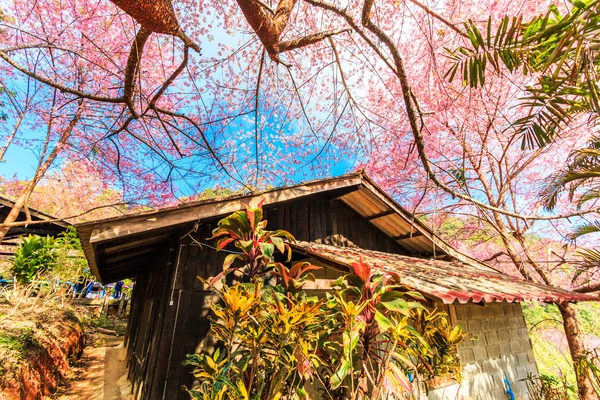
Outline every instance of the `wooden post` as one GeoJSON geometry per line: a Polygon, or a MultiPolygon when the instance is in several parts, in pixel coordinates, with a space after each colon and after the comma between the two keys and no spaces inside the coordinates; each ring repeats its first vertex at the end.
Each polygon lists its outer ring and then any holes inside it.
{"type": "Polygon", "coordinates": [[[110,298],[108,294],[105,294],[104,301],[103,301],[100,313],[104,315],[105,318],[109,317],[108,316],[109,302],[109,298],[110,298]]]}
{"type": "Polygon", "coordinates": [[[120,319],[121,318],[125,309],[126,304],[126,300],[124,295],[122,295],[119,303],[117,315],[120,319]]]}

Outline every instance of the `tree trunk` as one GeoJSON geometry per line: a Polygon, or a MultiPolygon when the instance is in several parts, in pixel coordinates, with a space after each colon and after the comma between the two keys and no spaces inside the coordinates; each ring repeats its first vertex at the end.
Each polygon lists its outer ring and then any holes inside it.
{"type": "Polygon", "coordinates": [[[579,399],[584,400],[599,400],[598,395],[596,394],[591,381],[588,369],[585,363],[585,350],[581,333],[579,327],[576,314],[576,309],[574,303],[568,302],[560,302],[558,306],[562,316],[564,329],[573,363],[577,381],[579,399]]]}
{"type": "Polygon", "coordinates": [[[111,0],[112,2],[142,25],[147,31],[152,32],[167,34],[174,36],[179,36],[182,32],[175,14],[171,0],[111,0]]]}
{"type": "Polygon", "coordinates": [[[80,100],[78,108],[76,113],[61,135],[60,139],[56,145],[44,161],[44,157],[48,149],[51,138],[50,134],[52,126],[52,121],[49,121],[48,134],[37,169],[33,177],[20,194],[10,212],[0,226],[0,244],[10,229],[12,224],[16,221],[22,209],[27,207],[27,203],[36,186],[43,177],[58,155],[67,142],[80,117],[83,102],[80,100]]]}
{"type": "MultiPolygon", "coordinates": [[[[27,201],[33,190],[34,185],[30,182],[19,196],[11,210],[3,222],[3,224],[8,224],[12,223],[16,221],[21,211],[26,204],[27,201]]],[[[4,226],[0,228],[0,244],[10,229],[10,226],[4,226]]]]}

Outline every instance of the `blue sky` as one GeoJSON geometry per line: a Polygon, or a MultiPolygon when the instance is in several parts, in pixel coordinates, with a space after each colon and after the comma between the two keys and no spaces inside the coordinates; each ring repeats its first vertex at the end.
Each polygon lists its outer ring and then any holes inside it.
{"type": "MultiPolygon", "coordinates": [[[[0,164],[0,176],[7,178],[16,177],[23,180],[30,179],[33,175],[37,166],[39,149],[16,142],[9,147],[4,160],[0,164]]],[[[214,36],[219,39],[215,41],[203,41],[202,46],[202,58],[215,56],[220,49],[217,44],[225,44],[235,48],[241,42],[248,39],[248,35],[243,33],[236,33],[232,35],[225,32],[214,31],[214,36]]],[[[340,175],[352,169],[355,160],[345,159],[334,165],[326,156],[323,160],[331,175],[340,175]]],[[[288,174],[286,178],[295,181],[316,178],[308,172],[309,167],[288,174]]],[[[5,122],[0,122],[0,147],[4,144],[5,135],[9,133],[14,125],[15,120],[10,118],[5,122]]],[[[25,124],[21,127],[20,134],[26,137],[45,136],[45,129],[39,129],[35,132],[31,131],[29,127],[25,124]]],[[[191,195],[190,190],[185,183],[181,182],[177,185],[181,191],[178,195],[191,195]]],[[[253,130],[253,123],[247,123],[241,120],[236,123],[237,129],[241,127],[249,130],[253,130]]],[[[12,85],[14,90],[18,91],[20,83],[13,78],[6,83],[12,85]]],[[[286,128],[289,132],[296,128],[300,129],[295,122],[290,122],[286,128]]],[[[52,169],[57,171],[60,167],[61,160],[57,159],[52,169]]],[[[262,134],[266,137],[272,137],[275,132],[266,131],[262,134]]],[[[210,104],[214,99],[204,98],[204,102],[210,104]]],[[[207,183],[205,187],[215,186],[220,183],[216,181],[214,185],[207,183]]],[[[253,158],[255,154],[246,154],[249,160],[253,158]]],[[[195,182],[190,182],[192,186],[195,182]]]]}

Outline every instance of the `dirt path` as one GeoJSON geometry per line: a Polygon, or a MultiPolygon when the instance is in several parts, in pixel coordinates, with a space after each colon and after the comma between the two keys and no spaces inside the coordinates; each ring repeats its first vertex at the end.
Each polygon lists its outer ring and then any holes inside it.
{"type": "Polygon", "coordinates": [[[54,398],[61,400],[132,400],[130,386],[126,378],[125,350],[123,346],[122,337],[108,337],[95,347],[90,346],[85,349],[82,357],[73,370],[74,376],[69,380],[70,386],[62,389],[62,394],[54,398]]]}

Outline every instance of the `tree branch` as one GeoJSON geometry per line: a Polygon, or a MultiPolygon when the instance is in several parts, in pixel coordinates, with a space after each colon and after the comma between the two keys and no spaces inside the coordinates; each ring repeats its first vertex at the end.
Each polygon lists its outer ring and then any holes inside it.
{"type": "Polygon", "coordinates": [[[130,111],[134,118],[138,118],[138,114],[135,110],[133,102],[133,98],[135,87],[135,79],[140,63],[141,57],[145,44],[151,33],[152,32],[148,30],[143,26],[141,26],[135,38],[131,47],[126,66],[124,80],[124,95],[126,103],[130,111]]]}
{"type": "Polygon", "coordinates": [[[594,283],[596,284],[592,284],[578,287],[579,288],[572,289],[572,291],[579,293],[589,293],[596,292],[600,291],[600,283],[594,283]]]}
{"type": "Polygon", "coordinates": [[[0,57],[16,69],[28,76],[38,81],[46,84],[64,93],[68,93],[82,98],[100,102],[113,103],[125,103],[125,99],[123,96],[114,98],[108,97],[98,96],[83,92],[79,90],[73,89],[51,80],[47,78],[32,72],[18,63],[8,56],[4,51],[0,51],[0,57]]]}
{"type": "Polygon", "coordinates": [[[468,39],[469,39],[468,35],[461,30],[455,25],[439,14],[429,8],[417,0],[407,0],[409,1],[424,10],[424,11],[440,21],[460,35],[468,39]]]}
{"type": "Polygon", "coordinates": [[[313,34],[283,42],[279,44],[279,51],[280,53],[311,45],[338,34],[350,31],[350,29],[342,29],[338,30],[333,30],[321,32],[313,34]]]}

